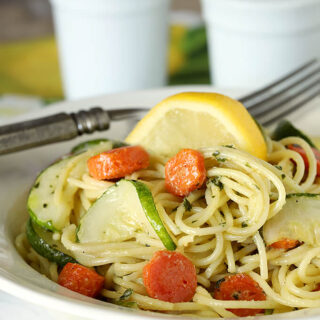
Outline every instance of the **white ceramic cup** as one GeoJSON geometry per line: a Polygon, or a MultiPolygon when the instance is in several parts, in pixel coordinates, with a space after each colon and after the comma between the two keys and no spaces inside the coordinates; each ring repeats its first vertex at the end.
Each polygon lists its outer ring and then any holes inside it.
{"type": "Polygon", "coordinates": [[[207,25],[211,75],[214,85],[225,87],[244,87],[251,88],[263,85],[296,68],[310,59],[320,56],[320,0],[202,0],[202,10],[207,25]]]}
{"type": "Polygon", "coordinates": [[[166,65],[168,25],[168,16],[170,0],[50,0],[52,5],[64,90],[67,99],[76,99],[96,95],[129,90],[142,89],[163,86],[166,82],[166,65]]]}

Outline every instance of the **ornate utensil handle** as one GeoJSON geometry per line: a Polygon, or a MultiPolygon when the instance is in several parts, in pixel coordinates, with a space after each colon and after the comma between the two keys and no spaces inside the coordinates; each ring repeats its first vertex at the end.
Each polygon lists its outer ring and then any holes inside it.
{"type": "Polygon", "coordinates": [[[110,125],[110,118],[108,112],[99,107],[95,107],[87,111],[80,111],[76,113],[61,113],[46,117],[19,123],[7,125],[0,127],[0,155],[26,149],[51,143],[69,140],[85,133],[91,133],[108,129],[110,125]]]}

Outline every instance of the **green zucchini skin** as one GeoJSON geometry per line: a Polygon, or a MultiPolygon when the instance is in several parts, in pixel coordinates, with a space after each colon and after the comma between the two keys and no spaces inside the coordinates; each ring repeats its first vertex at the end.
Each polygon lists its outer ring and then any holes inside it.
{"type": "Polygon", "coordinates": [[[112,149],[128,146],[129,145],[124,142],[120,141],[115,141],[107,139],[95,139],[87,141],[81,143],[77,145],[72,148],[71,153],[73,155],[78,154],[84,152],[93,147],[101,143],[111,141],[112,143],[112,149]]]}
{"type": "Polygon", "coordinates": [[[38,219],[36,214],[28,207],[28,212],[31,219],[32,220],[38,225],[47,230],[49,230],[53,232],[59,232],[59,230],[55,228],[51,220],[47,221],[44,222],[38,219]]]}
{"type": "Polygon", "coordinates": [[[310,138],[301,131],[294,127],[290,122],[286,120],[282,120],[277,126],[275,130],[272,135],[272,139],[278,141],[284,138],[293,136],[294,137],[299,137],[306,141],[311,147],[316,148],[315,144],[312,142],[310,138]]]}
{"type": "Polygon", "coordinates": [[[132,180],[126,180],[132,183],[135,187],[144,212],[145,212],[147,218],[150,223],[155,231],[166,248],[167,249],[173,251],[176,249],[176,246],[165,227],[160,217],[155,205],[151,192],[147,186],[142,183],[138,181],[132,180]],[[152,201],[149,200],[152,199],[152,201]]]}
{"type": "MultiPolygon", "coordinates": [[[[57,263],[58,265],[62,267],[69,262],[76,263],[78,262],[69,255],[53,247],[54,244],[61,248],[61,244],[57,241],[52,240],[52,244],[50,244],[42,237],[37,233],[33,225],[31,217],[29,219],[26,226],[26,232],[27,238],[30,244],[35,251],[42,256],[48,259],[49,261],[57,263]]],[[[43,230],[44,233],[49,233],[49,231],[43,230]]]]}

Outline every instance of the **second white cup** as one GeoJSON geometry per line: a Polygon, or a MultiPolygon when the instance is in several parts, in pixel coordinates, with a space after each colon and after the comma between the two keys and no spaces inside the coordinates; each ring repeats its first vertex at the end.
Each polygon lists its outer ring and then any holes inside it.
{"type": "Polygon", "coordinates": [[[53,12],[64,90],[67,99],[74,99],[107,93],[156,87],[166,85],[166,65],[168,25],[168,15],[170,0],[116,0],[51,0],[53,12]]]}
{"type": "Polygon", "coordinates": [[[320,0],[202,0],[203,14],[207,24],[211,75],[213,83],[218,86],[251,88],[263,85],[296,68],[311,59],[320,56],[320,0]]]}

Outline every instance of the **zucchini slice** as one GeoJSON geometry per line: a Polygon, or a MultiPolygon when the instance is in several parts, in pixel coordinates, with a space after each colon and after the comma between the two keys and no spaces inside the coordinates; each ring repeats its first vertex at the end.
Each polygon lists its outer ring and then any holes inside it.
{"type": "Polygon", "coordinates": [[[73,201],[73,194],[76,190],[75,188],[69,187],[69,192],[67,201],[56,201],[54,195],[59,181],[59,177],[65,174],[68,169],[67,165],[70,159],[69,157],[53,164],[43,171],[37,178],[33,187],[32,188],[27,201],[27,209],[32,219],[39,225],[51,231],[59,231],[69,223],[69,216],[72,209],[73,201]]]}
{"type": "Polygon", "coordinates": [[[68,183],[66,178],[70,177],[78,179],[87,171],[87,160],[91,157],[101,152],[109,150],[113,147],[110,141],[105,141],[94,145],[85,152],[75,155],[73,155],[56,162],[40,173],[35,182],[30,192],[27,203],[27,209],[33,221],[42,227],[52,231],[60,231],[69,224],[69,217],[74,205],[74,196],[78,188],[68,183]],[[60,188],[57,194],[56,193],[56,188],[60,188]]]}
{"type": "Polygon", "coordinates": [[[310,138],[301,131],[294,127],[290,122],[286,120],[282,120],[277,126],[275,130],[272,135],[272,139],[277,141],[287,137],[293,136],[294,137],[299,137],[305,140],[311,147],[316,148],[315,144],[312,142],[310,138]]]}
{"type": "Polygon", "coordinates": [[[168,250],[175,250],[176,246],[162,222],[154,203],[152,195],[150,191],[146,185],[138,181],[128,180],[122,179],[114,185],[109,188],[89,209],[80,221],[77,234],[78,239],[81,243],[100,242],[118,242],[127,240],[133,237],[135,231],[143,230],[154,236],[157,235],[168,250]]]}
{"type": "Polygon", "coordinates": [[[280,212],[275,216],[266,222],[263,228],[263,236],[267,246],[284,238],[295,240],[316,246],[320,246],[320,194],[298,193],[296,194],[288,194],[286,203],[280,212]]]}
{"type": "Polygon", "coordinates": [[[78,154],[86,151],[91,148],[103,143],[110,141],[112,142],[112,149],[118,148],[120,147],[127,146],[129,145],[124,142],[120,141],[114,141],[107,139],[93,139],[95,140],[91,140],[83,142],[79,144],[72,148],[71,153],[72,154],[78,154]]]}
{"type": "Polygon", "coordinates": [[[29,243],[36,252],[50,261],[57,263],[59,266],[63,266],[69,262],[76,263],[76,260],[70,256],[70,252],[64,248],[60,241],[56,241],[52,239],[52,232],[46,230],[42,228],[36,224],[31,221],[33,220],[29,218],[26,227],[26,232],[29,243]]]}

